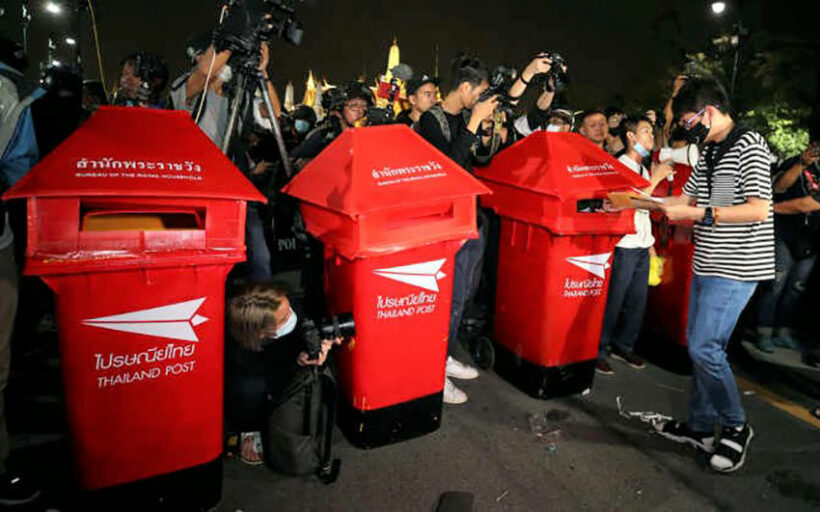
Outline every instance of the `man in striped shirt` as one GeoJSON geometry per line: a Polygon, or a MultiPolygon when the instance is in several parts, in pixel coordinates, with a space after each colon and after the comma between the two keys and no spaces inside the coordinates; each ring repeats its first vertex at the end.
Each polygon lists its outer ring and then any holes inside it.
{"type": "Polygon", "coordinates": [[[774,237],[770,172],[771,156],[763,136],[738,126],[731,116],[728,96],[724,88],[714,79],[693,78],[687,81],[673,101],[674,114],[686,131],[690,143],[705,144],[700,158],[680,196],[667,199],[662,208],[670,220],[691,220],[695,222],[694,275],[691,282],[687,337],[688,351],[693,363],[692,386],[688,420],[684,423],[671,421],[657,426],[658,432],[666,438],[692,445],[711,453],[710,465],[719,472],[733,472],[743,465],[753,432],[747,421],[733,374],[727,360],[726,347],[740,314],[753,294],[758,282],[774,278],[774,237]],[[719,442],[715,443],[716,425],[722,426],[719,442]]]}

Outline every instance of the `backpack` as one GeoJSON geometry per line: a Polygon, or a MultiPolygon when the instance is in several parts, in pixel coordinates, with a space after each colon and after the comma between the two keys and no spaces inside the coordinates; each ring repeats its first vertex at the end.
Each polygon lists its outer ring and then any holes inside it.
{"type": "Polygon", "coordinates": [[[338,476],[341,460],[332,458],[332,440],[338,393],[336,382],[328,367],[301,367],[287,386],[278,395],[268,395],[268,408],[262,436],[266,461],[271,468],[282,473],[293,475],[307,475],[313,473],[325,484],[333,483],[338,476]]]}

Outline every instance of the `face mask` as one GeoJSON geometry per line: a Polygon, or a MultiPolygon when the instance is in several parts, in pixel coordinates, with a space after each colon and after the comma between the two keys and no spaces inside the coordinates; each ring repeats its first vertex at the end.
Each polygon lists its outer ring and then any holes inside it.
{"type": "Polygon", "coordinates": [[[699,145],[703,143],[708,135],[711,127],[699,122],[694,126],[690,129],[685,132],[686,139],[689,144],[699,145]]]}
{"type": "Polygon", "coordinates": [[[290,311],[290,315],[287,321],[281,326],[277,329],[276,334],[276,339],[281,338],[293,332],[297,324],[297,316],[291,307],[290,311]]]}
{"type": "Polygon", "coordinates": [[[650,156],[651,152],[645,148],[640,143],[636,141],[634,145],[635,150],[642,158],[646,158],[650,156]]]}
{"type": "Polygon", "coordinates": [[[310,128],[310,124],[308,121],[300,119],[296,119],[294,125],[296,132],[300,134],[304,134],[308,132],[310,128]]]}
{"type": "Polygon", "coordinates": [[[226,64],[220,71],[218,75],[218,79],[225,83],[230,82],[233,76],[232,70],[230,66],[226,64]]]}
{"type": "Polygon", "coordinates": [[[550,132],[560,132],[561,130],[561,125],[550,124],[546,127],[545,131],[550,132]]]}

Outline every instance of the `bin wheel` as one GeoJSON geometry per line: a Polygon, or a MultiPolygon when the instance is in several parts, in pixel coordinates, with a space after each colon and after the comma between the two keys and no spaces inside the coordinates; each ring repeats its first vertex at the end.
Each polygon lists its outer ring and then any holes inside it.
{"type": "Polygon", "coordinates": [[[494,366],[495,358],[495,351],[492,339],[486,336],[476,336],[469,342],[469,349],[470,355],[477,366],[483,370],[489,370],[494,366]]]}

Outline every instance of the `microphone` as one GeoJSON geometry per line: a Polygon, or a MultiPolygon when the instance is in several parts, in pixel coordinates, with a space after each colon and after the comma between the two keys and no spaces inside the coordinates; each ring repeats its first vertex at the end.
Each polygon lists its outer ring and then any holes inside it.
{"type": "Polygon", "coordinates": [[[411,67],[407,64],[399,63],[390,70],[393,76],[394,77],[406,82],[413,78],[413,71],[411,67]]]}

